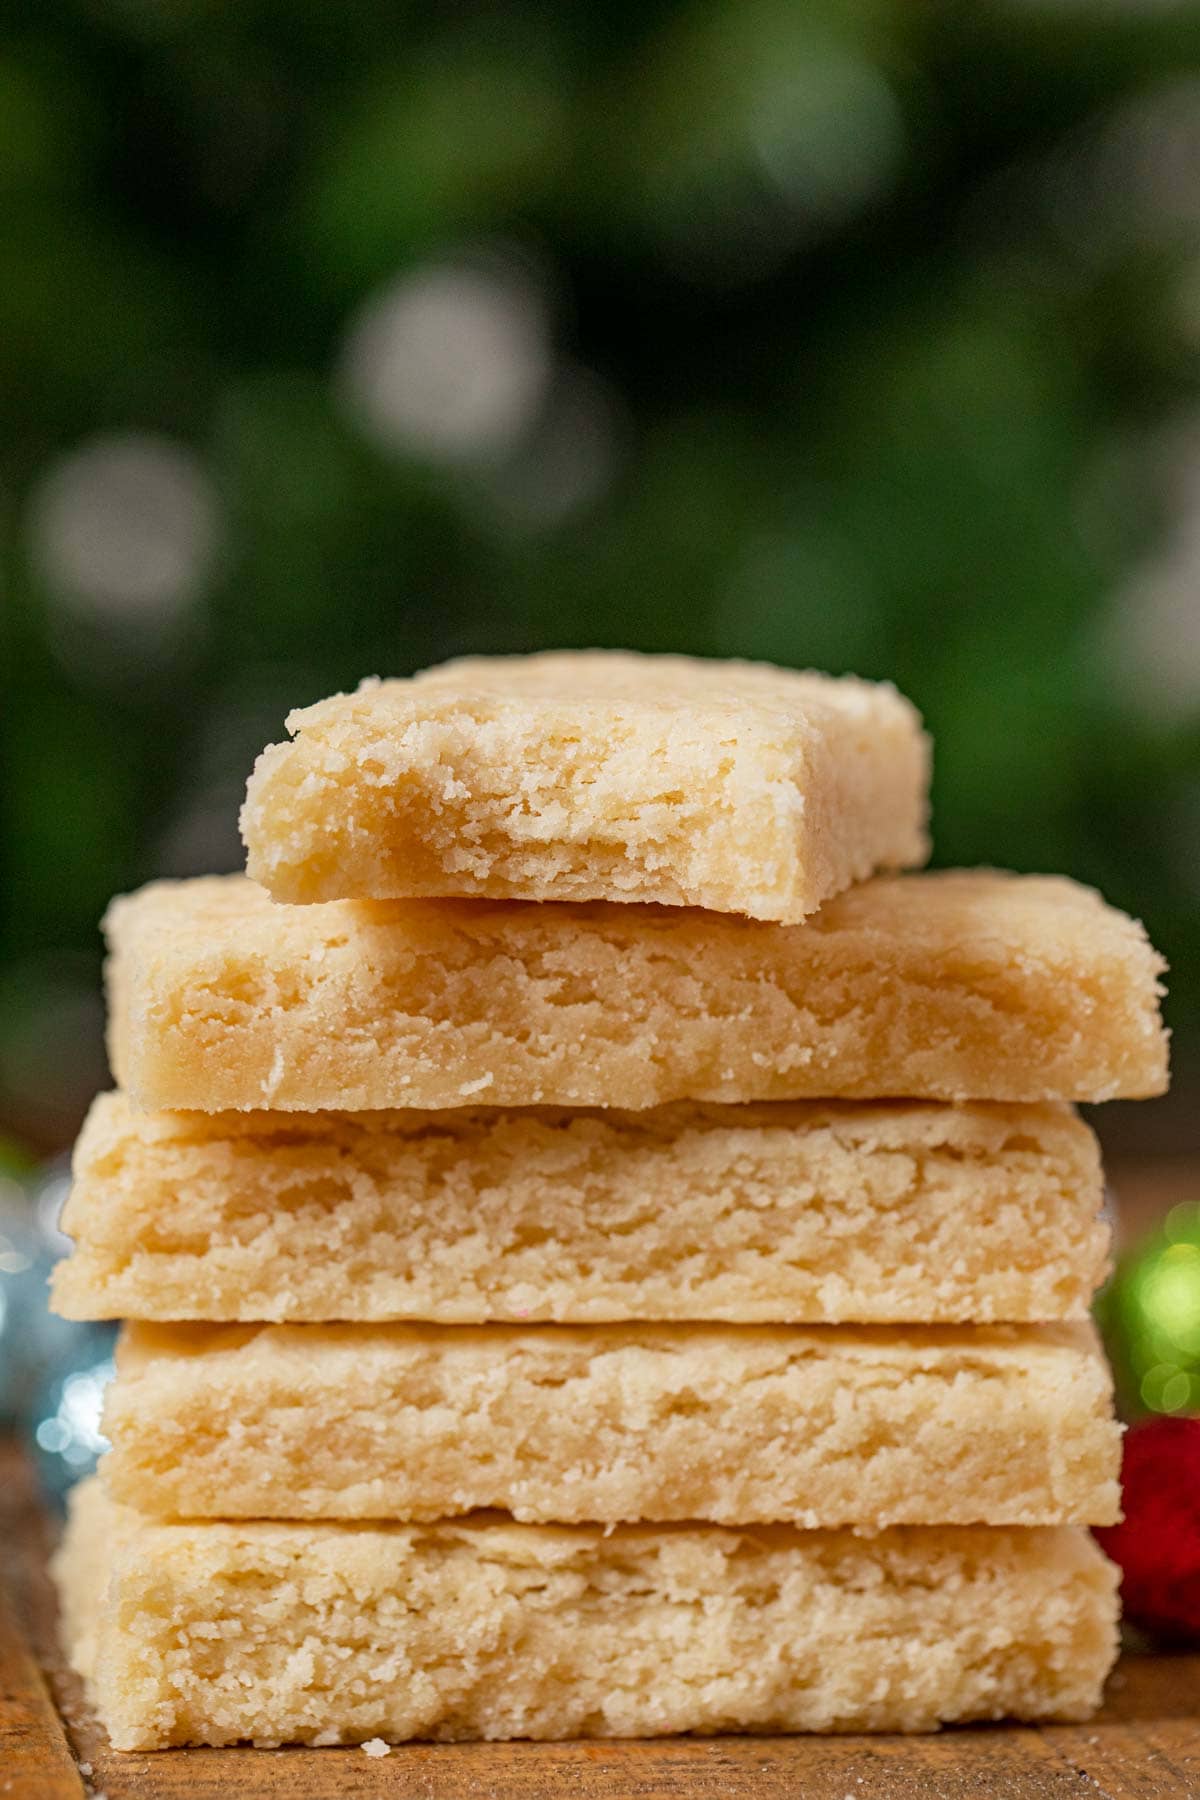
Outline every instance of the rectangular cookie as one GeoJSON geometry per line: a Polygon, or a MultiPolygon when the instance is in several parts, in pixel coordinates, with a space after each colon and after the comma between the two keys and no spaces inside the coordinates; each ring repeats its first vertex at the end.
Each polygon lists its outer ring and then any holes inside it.
{"type": "Polygon", "coordinates": [[[1157,1009],[1161,962],[1133,922],[1069,880],[974,872],[878,877],[835,898],[803,925],[787,927],[708,912],[598,903],[580,906],[449,900],[280,906],[242,876],[155,884],[113,903],[108,913],[111,1062],[136,1107],[305,1110],[531,1104],[642,1107],[681,1098],[726,1101],[820,1097],[1095,1101],[1160,1093],[1166,1082],[1166,1040],[1157,1009]]]}
{"type": "Polygon", "coordinates": [[[241,818],[250,874],[280,900],[295,902],[430,896],[658,902],[796,923],[853,882],[882,869],[917,866],[927,859],[929,748],[916,710],[890,685],[748,664],[626,653],[585,652],[458,660],[408,680],[373,681],[288,715],[290,741],[268,747],[255,764],[241,818]]]}
{"type": "Polygon", "coordinates": [[[715,1521],[875,1530],[895,1524],[1108,1524],[1118,1519],[1120,1443],[1108,1368],[1091,1325],[917,1329],[642,1324],[577,1327],[353,1325],[164,1326],[126,1326],[105,1404],[104,1429],[113,1446],[101,1467],[115,1499],[159,1516],[430,1520],[495,1507],[527,1522],[715,1521]]]}
{"type": "Polygon", "coordinates": [[[65,1317],[233,1321],[425,1320],[442,1324],[526,1320],[584,1323],[646,1319],[813,1323],[978,1323],[1083,1318],[1107,1268],[1108,1228],[1100,1216],[1101,1170],[1094,1134],[1065,1106],[807,1101],[733,1107],[684,1102],[640,1112],[462,1109],[349,1114],[137,1112],[119,1092],[97,1098],[75,1148],[73,1185],[61,1222],[76,1246],[54,1269],[54,1306],[65,1317]]]}
{"type": "Polygon", "coordinates": [[[1085,1719],[1096,1706],[1116,1649],[1116,1571],[1082,1529],[915,1528],[864,1539],[845,1533],[655,1526],[617,1528],[528,1526],[488,1517],[425,1526],[265,1523],[154,1524],[113,1505],[94,1479],[74,1491],[65,1541],[55,1561],[67,1649],[117,1750],[150,1750],[184,1743],[359,1743],[372,1739],[648,1737],[683,1732],[920,1731],[967,1719],[1085,1719]]]}

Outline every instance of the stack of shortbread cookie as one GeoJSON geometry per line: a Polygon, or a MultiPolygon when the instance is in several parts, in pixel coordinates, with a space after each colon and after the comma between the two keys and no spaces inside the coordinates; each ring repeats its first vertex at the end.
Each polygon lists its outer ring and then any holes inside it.
{"type": "Polygon", "coordinates": [[[1084,1716],[1096,1702],[1115,1644],[1115,1575],[1085,1530],[1117,1516],[1119,1446],[1106,1367],[1086,1315],[1107,1256],[1096,1143],[1069,1103],[1161,1092],[1167,1076],[1156,958],[1139,927],[1069,881],[989,873],[893,874],[924,861],[928,750],[915,712],[892,688],[752,667],[596,654],[462,663],[308,708],[255,768],[243,817],[251,877],[154,885],[110,910],[111,1053],[121,1090],[98,1100],[79,1142],[56,1302],[71,1317],[130,1317],[105,1418],[114,1449],[76,1499],[58,1568],[68,1644],[116,1745],[793,1730],[919,1729],[962,1718],[1084,1716]]]}

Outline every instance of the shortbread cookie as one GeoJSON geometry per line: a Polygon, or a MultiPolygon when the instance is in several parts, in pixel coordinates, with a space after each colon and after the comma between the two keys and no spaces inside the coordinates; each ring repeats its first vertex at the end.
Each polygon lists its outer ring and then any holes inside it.
{"type": "Polygon", "coordinates": [[[1109,1230],[1100,1216],[1101,1172],[1094,1134],[1060,1105],[784,1102],[732,1108],[683,1102],[642,1112],[463,1109],[352,1114],[133,1112],[121,1093],[95,1101],[75,1150],[74,1183],[62,1220],[76,1247],[54,1270],[54,1304],[66,1317],[236,1321],[425,1320],[446,1324],[497,1320],[955,1323],[1083,1318],[1106,1271],[1109,1230]]]}
{"type": "Polygon", "coordinates": [[[118,1750],[147,1750],[188,1743],[356,1743],[374,1739],[645,1737],[684,1732],[917,1731],[962,1719],[1085,1719],[1095,1707],[1116,1650],[1116,1573],[1086,1532],[1077,1529],[901,1528],[868,1540],[844,1533],[681,1527],[570,1528],[513,1524],[493,1517],[415,1527],[272,1523],[157,1525],[112,1505],[96,1481],[75,1490],[64,1546],[55,1560],[69,1654],[118,1750]]]}
{"type": "Polygon", "coordinates": [[[476,1104],[646,1106],[683,1097],[717,1101],[877,1096],[1018,1100],[1131,1098],[1163,1090],[1167,1046],[1156,1003],[1161,964],[1139,927],[1069,880],[963,872],[875,878],[832,900],[804,925],[786,926],[691,910],[633,906],[424,901],[275,906],[260,887],[238,876],[153,885],[109,908],[110,1047],[116,1074],[137,1107],[305,1110],[476,1104]]]}
{"type": "Polygon", "coordinates": [[[462,660],[407,680],[374,681],[288,716],[292,741],[267,748],[251,776],[241,820],[250,874],[281,900],[295,902],[453,895],[534,900],[610,900],[692,905],[773,920],[797,922],[833,894],[881,869],[917,866],[925,861],[929,749],[916,711],[892,686],[749,664],[592,652],[462,660]]]}
{"type": "Polygon", "coordinates": [[[642,1325],[511,1327],[512,1326],[126,1326],[105,1405],[104,1430],[114,1446],[102,1465],[114,1498],[159,1516],[431,1520],[494,1506],[525,1522],[707,1521],[875,1529],[895,1524],[1107,1524],[1119,1517],[1120,1433],[1112,1417],[1110,1375],[1091,1325],[924,1329],[642,1325]]]}

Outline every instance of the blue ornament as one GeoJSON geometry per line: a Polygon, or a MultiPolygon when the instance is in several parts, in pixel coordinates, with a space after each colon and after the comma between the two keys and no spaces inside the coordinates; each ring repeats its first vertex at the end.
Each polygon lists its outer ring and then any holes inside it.
{"type": "Polygon", "coordinates": [[[106,1325],[76,1326],[71,1356],[50,1376],[36,1398],[30,1430],[35,1459],[46,1491],[60,1502],[74,1482],[93,1471],[101,1454],[109,1447],[100,1429],[104,1390],[114,1374],[113,1354],[117,1327],[106,1325]]]}
{"type": "Polygon", "coordinates": [[[48,1492],[60,1498],[74,1481],[92,1469],[105,1444],[99,1429],[104,1384],[111,1376],[116,1327],[110,1324],[83,1324],[61,1319],[48,1310],[48,1281],[55,1262],[70,1246],[58,1227],[58,1218],[69,1184],[69,1168],[62,1158],[20,1181],[0,1174],[0,1424],[19,1428],[28,1439],[48,1492]]]}

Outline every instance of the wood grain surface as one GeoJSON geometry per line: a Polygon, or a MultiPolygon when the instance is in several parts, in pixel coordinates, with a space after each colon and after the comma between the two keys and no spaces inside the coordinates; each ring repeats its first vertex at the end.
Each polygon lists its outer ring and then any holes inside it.
{"type": "Polygon", "coordinates": [[[116,1754],[89,1713],[56,1645],[53,1595],[44,1568],[54,1528],[37,1501],[31,1469],[14,1447],[0,1445],[0,1565],[6,1597],[0,1609],[0,1800],[208,1800],[331,1800],[335,1796],[405,1796],[417,1800],[744,1800],[1106,1800],[1200,1800],[1200,1656],[1126,1656],[1113,1677],[1103,1714],[1085,1726],[960,1728],[930,1737],[753,1738],[547,1745],[524,1743],[394,1747],[386,1758],[370,1759],[361,1749],[195,1749],[146,1754],[116,1754]]]}

